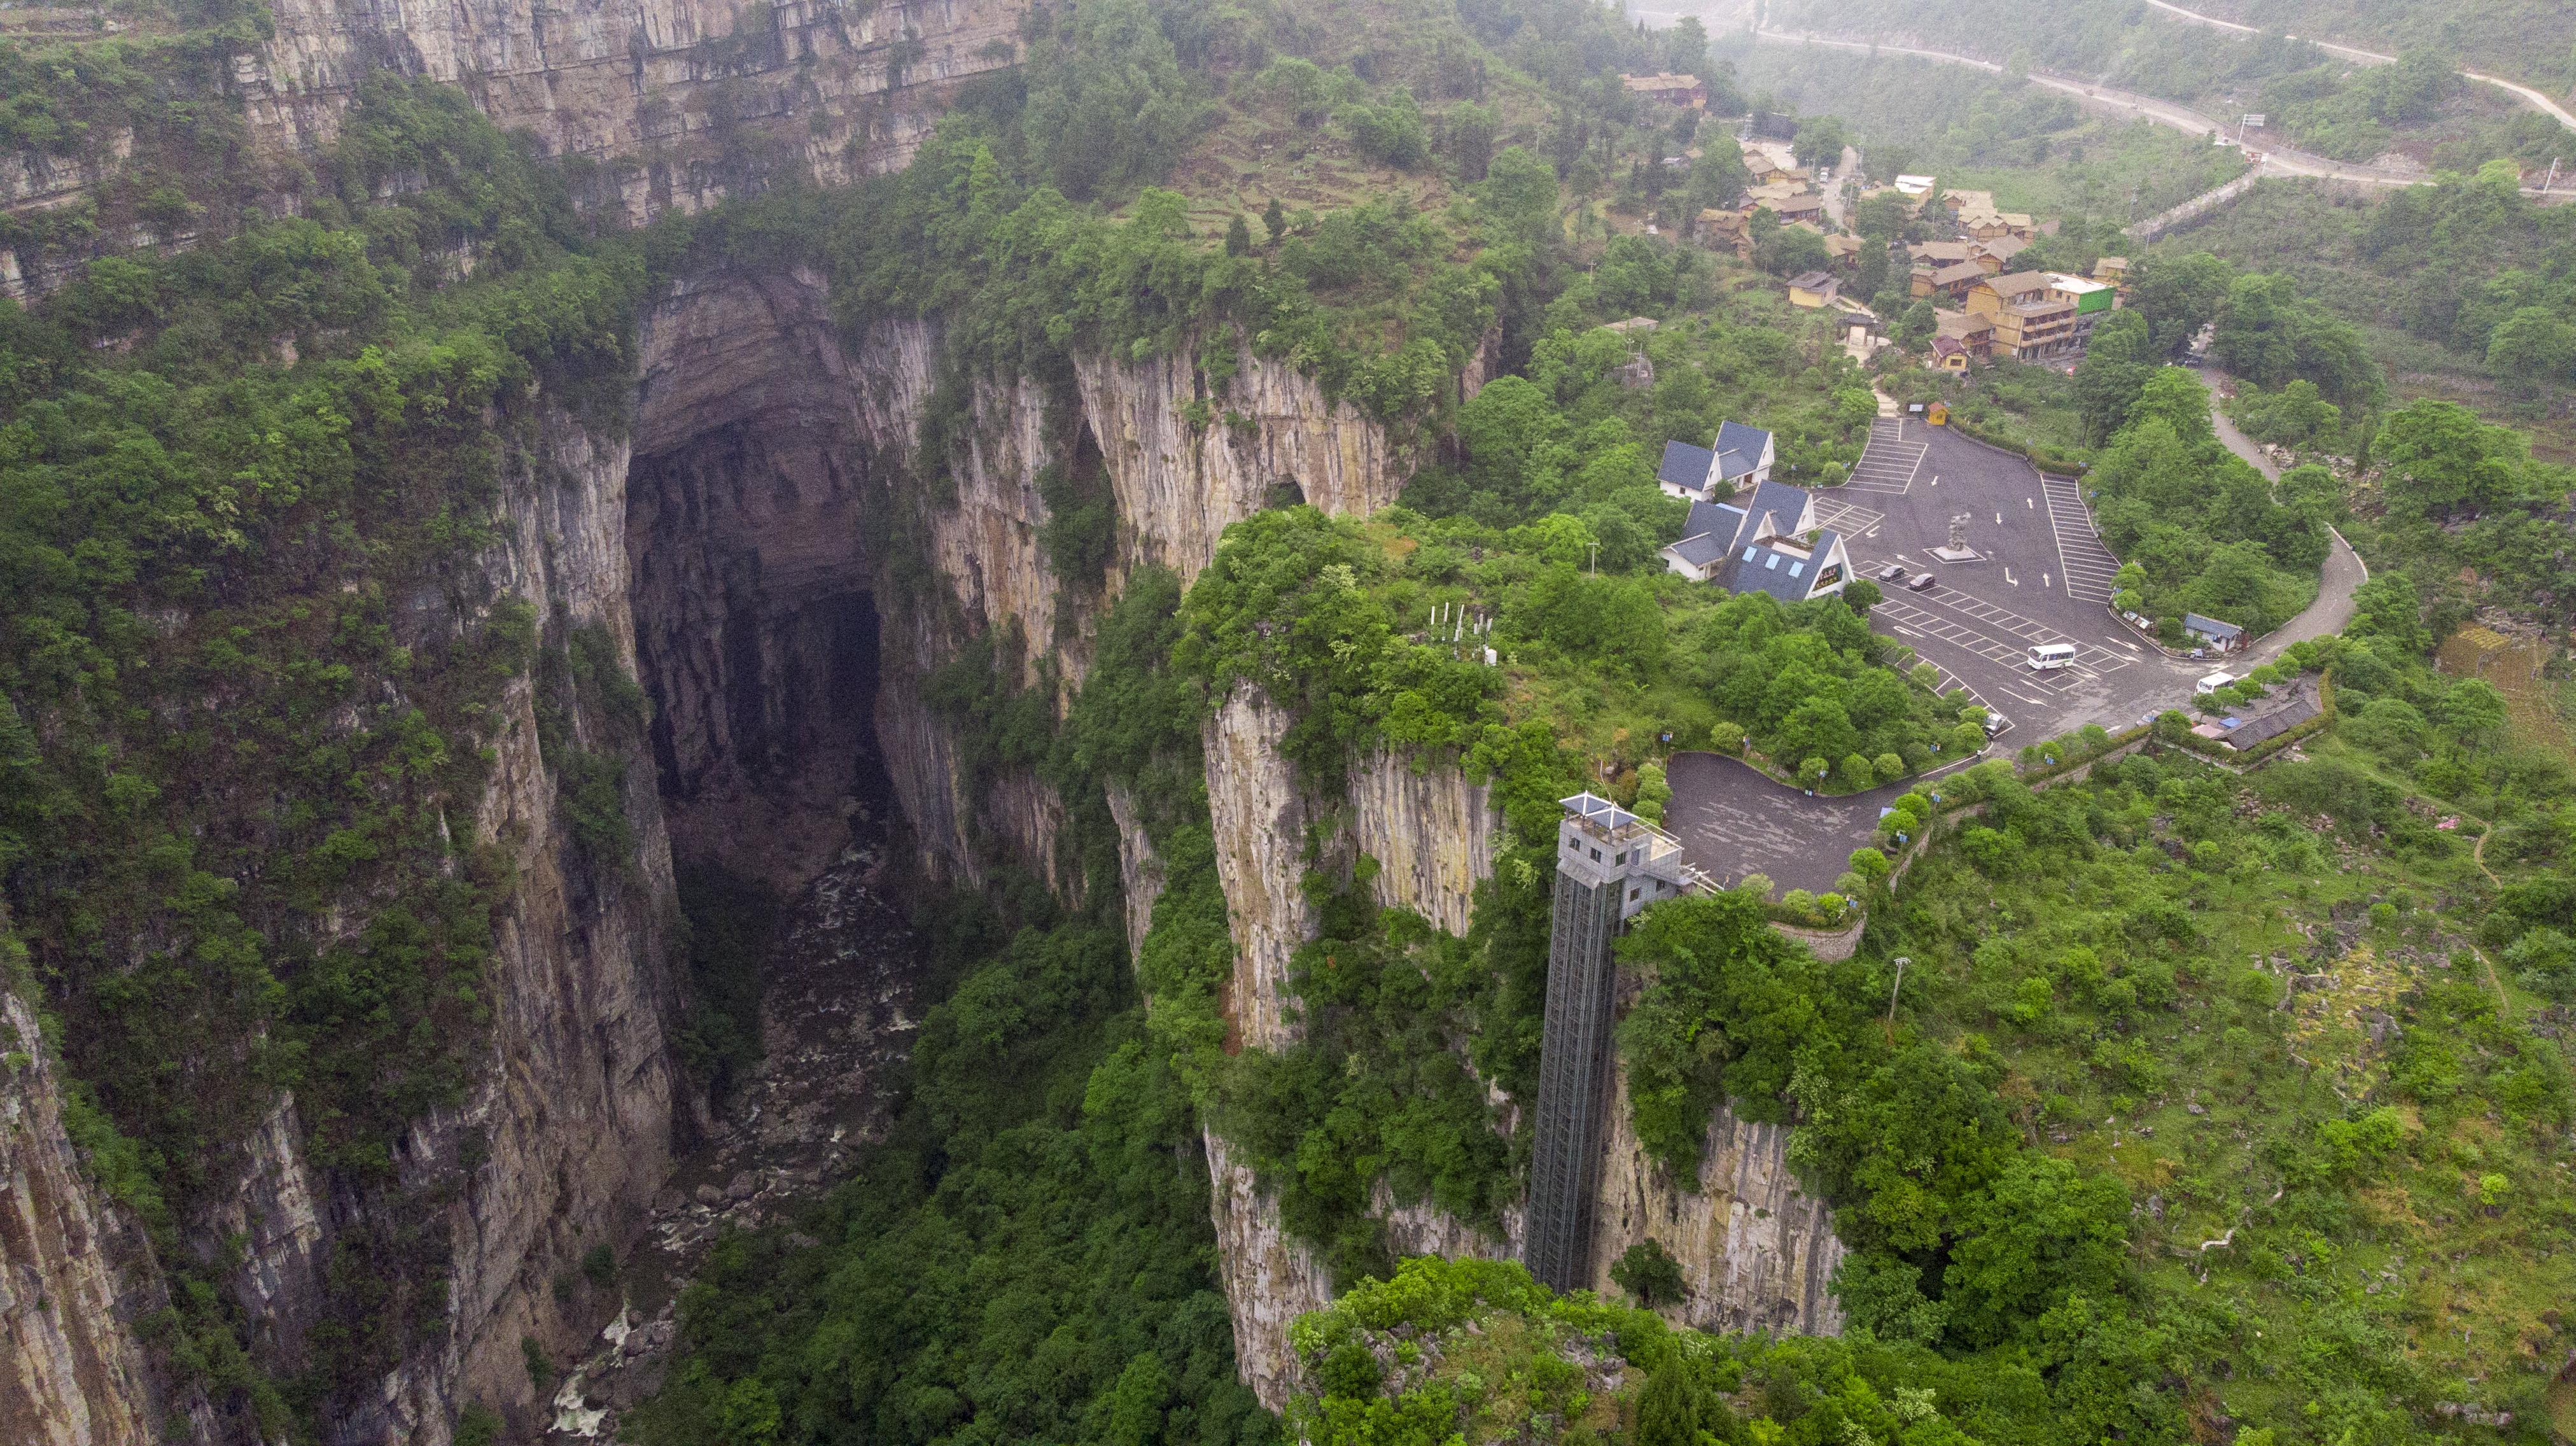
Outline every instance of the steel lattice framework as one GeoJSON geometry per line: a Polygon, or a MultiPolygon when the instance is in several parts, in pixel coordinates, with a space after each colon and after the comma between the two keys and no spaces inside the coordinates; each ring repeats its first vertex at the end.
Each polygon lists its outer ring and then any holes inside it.
{"type": "Polygon", "coordinates": [[[1539,1281],[1561,1291],[1590,1285],[1590,1254],[1603,1113],[1609,1097],[1614,974],[1612,943],[1620,925],[1620,882],[1589,883],[1560,868],[1555,880],[1550,958],[1524,1260],[1539,1281]]]}
{"type": "Polygon", "coordinates": [[[1658,901],[1710,885],[1686,860],[1679,842],[1609,801],[1586,793],[1563,800],[1553,904],[1550,958],[1523,1261],[1538,1280],[1561,1292],[1593,1285],[1591,1253],[1604,1116],[1612,1090],[1612,1033],[1615,1020],[1615,971],[1612,944],[1627,919],[1658,901]]]}

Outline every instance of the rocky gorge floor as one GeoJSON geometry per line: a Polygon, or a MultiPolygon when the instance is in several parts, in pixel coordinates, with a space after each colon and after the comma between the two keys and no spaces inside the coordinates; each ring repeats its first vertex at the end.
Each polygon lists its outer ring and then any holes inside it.
{"type": "Polygon", "coordinates": [[[903,875],[884,823],[861,816],[853,844],[791,904],[767,960],[762,1009],[763,1055],[748,1081],[713,1113],[703,1144],[680,1159],[656,1200],[643,1242],[619,1269],[620,1305],[589,1353],[555,1388],[549,1438],[616,1439],[619,1414],[658,1391],[676,1336],[677,1296],[721,1235],[774,1223],[853,1173],[863,1148],[882,1139],[890,1117],[889,1068],[907,1054],[918,1023],[915,994],[924,953],[902,909],[888,899],[903,875]]]}

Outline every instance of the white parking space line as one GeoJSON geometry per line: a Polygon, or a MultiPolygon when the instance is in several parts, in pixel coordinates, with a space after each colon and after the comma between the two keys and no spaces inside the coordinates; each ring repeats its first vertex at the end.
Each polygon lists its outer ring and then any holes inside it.
{"type": "MultiPolygon", "coordinates": [[[[1931,593],[1913,596],[1904,605],[1937,613],[1945,611],[1963,616],[1981,630],[2019,641],[2023,645],[2065,643],[2077,647],[2076,664],[2101,674],[2127,667],[2134,660],[2005,608],[1970,595],[1955,588],[1944,587],[1931,593]]],[[[1863,564],[1865,573],[1876,566],[1863,564]]]]}
{"type": "Polygon", "coordinates": [[[2080,602],[2109,604],[2120,562],[2101,541],[2077,482],[2042,475],[2043,488],[2069,596],[2080,602]]]}
{"type": "Polygon", "coordinates": [[[1884,522],[1885,514],[1876,510],[1821,496],[1815,502],[1817,519],[1820,526],[1840,532],[1847,538],[1871,535],[1884,522]]]}
{"type": "Polygon", "coordinates": [[[1930,448],[1926,442],[1908,442],[1903,439],[1902,419],[1882,419],[1872,423],[1870,438],[1844,489],[1893,496],[1905,495],[1930,448]]]}

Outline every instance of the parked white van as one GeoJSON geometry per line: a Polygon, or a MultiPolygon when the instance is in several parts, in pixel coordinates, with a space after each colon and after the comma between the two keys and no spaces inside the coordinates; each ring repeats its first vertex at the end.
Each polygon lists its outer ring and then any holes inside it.
{"type": "Polygon", "coordinates": [[[2237,679],[2227,672],[2219,671],[2199,679],[2195,686],[2196,694],[2209,694],[2232,685],[2237,679]]]}
{"type": "Polygon", "coordinates": [[[2028,667],[2034,671],[2050,671],[2065,668],[2073,662],[2077,649],[2070,643],[2032,645],[2028,650],[2028,667]]]}

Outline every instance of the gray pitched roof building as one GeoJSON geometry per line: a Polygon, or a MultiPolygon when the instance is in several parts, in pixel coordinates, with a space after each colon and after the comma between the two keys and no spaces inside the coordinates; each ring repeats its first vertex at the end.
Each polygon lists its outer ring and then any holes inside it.
{"type": "Polygon", "coordinates": [[[1670,569],[1694,581],[1714,582],[1734,592],[1759,591],[1787,601],[1801,601],[1839,591],[1849,578],[1851,565],[1840,533],[1816,526],[1813,499],[1807,491],[1765,479],[1738,504],[1695,499],[1681,538],[1660,551],[1670,569]]]}
{"type": "Polygon", "coordinates": [[[1668,440],[1658,472],[1659,486],[1669,495],[1703,501],[1712,499],[1717,493],[1764,485],[1775,459],[1774,437],[1768,431],[1729,421],[1721,424],[1714,449],[1668,440]]]}

